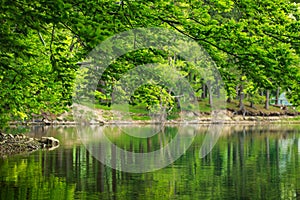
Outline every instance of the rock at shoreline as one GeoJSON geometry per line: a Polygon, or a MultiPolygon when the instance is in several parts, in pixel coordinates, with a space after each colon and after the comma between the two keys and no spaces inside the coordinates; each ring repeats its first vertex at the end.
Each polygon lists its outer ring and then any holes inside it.
{"type": "Polygon", "coordinates": [[[52,137],[43,137],[40,139],[32,138],[28,137],[23,134],[20,134],[16,135],[0,133],[0,157],[3,157],[11,155],[23,153],[30,152],[40,149],[47,149],[51,150],[58,147],[59,145],[59,140],[56,139],[52,137]]]}
{"type": "Polygon", "coordinates": [[[57,138],[51,137],[42,137],[39,142],[43,144],[43,146],[51,148],[55,147],[59,145],[59,140],[55,139],[57,138]]]}

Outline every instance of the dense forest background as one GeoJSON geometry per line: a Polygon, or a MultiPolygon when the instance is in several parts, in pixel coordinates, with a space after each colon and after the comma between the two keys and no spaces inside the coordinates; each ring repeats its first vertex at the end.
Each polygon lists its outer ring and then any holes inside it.
{"type": "MultiPolygon", "coordinates": [[[[88,53],[100,43],[109,37],[121,32],[140,27],[161,27],[171,29],[183,34],[196,41],[205,49],[215,62],[224,82],[228,102],[235,100],[239,101],[239,108],[243,109],[245,100],[253,106],[263,103],[268,110],[270,97],[278,97],[280,93],[285,92],[291,103],[297,107],[300,102],[299,46],[300,42],[300,3],[283,0],[192,0],[188,1],[176,0],[133,1],[65,0],[50,1],[42,0],[19,0],[13,1],[3,0],[0,4],[0,59],[0,124],[4,124],[10,120],[30,119],[34,115],[43,112],[57,114],[69,109],[72,104],[72,98],[76,73],[88,53]]],[[[122,74],[138,65],[159,62],[165,64],[173,62],[174,66],[191,84],[199,100],[208,98],[211,92],[201,76],[189,65],[182,59],[171,54],[145,49],[129,53],[116,60],[102,76],[95,94],[101,104],[111,100],[112,89],[122,74]]],[[[145,85],[136,91],[130,103],[135,104],[144,103],[150,110],[153,105],[161,104],[163,98],[165,104],[171,106],[177,103],[175,98],[162,86],[145,85]]]]}

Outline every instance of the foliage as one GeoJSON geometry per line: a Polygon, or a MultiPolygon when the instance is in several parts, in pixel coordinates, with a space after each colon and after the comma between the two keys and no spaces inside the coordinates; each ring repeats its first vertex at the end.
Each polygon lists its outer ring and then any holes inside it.
{"type": "MultiPolygon", "coordinates": [[[[294,105],[300,105],[299,90],[300,75],[299,71],[300,11],[299,4],[291,3],[287,0],[237,0],[201,1],[195,0],[187,1],[163,1],[159,0],[142,2],[138,1],[70,1],[66,0],[58,1],[13,1],[3,0],[0,5],[0,19],[1,23],[0,32],[0,52],[1,56],[0,65],[0,127],[8,121],[30,119],[32,113],[39,114],[43,112],[50,114],[58,114],[67,109],[71,104],[75,73],[78,68],[77,63],[83,61],[87,53],[108,37],[120,32],[139,27],[162,27],[175,30],[195,40],[205,49],[215,62],[222,76],[228,97],[233,98],[237,97],[236,88],[243,84],[241,77],[246,76],[247,83],[245,89],[252,99],[253,103],[259,102],[259,90],[275,90],[280,87],[287,92],[289,97],[294,105]]],[[[106,101],[113,101],[113,89],[124,74],[136,67],[148,63],[159,63],[171,66],[187,79],[196,93],[196,97],[201,99],[205,89],[204,84],[209,85],[209,81],[214,78],[212,73],[205,83],[197,70],[183,59],[167,51],[152,49],[143,49],[126,54],[114,61],[104,73],[98,85],[97,92],[92,94],[98,99],[106,101]]],[[[174,94],[170,93],[169,88],[155,82],[154,86],[143,86],[137,90],[129,103],[141,102],[146,103],[149,110],[160,102],[170,107],[174,106],[174,94]]],[[[83,86],[85,76],[93,72],[79,72],[83,86]]],[[[218,96],[218,91],[211,91],[208,86],[208,92],[210,96],[218,96]]],[[[77,88],[80,94],[86,88],[77,88]]]]}

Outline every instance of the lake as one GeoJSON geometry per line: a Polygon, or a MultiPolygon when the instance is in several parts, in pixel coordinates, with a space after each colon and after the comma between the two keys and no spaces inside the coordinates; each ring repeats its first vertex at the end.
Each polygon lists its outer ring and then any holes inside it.
{"type": "Polygon", "coordinates": [[[219,135],[212,140],[206,140],[211,136],[207,126],[185,126],[181,127],[173,126],[160,127],[144,126],[131,126],[121,127],[115,126],[95,127],[83,127],[79,129],[75,127],[31,127],[29,135],[33,137],[50,136],[57,138],[61,141],[60,147],[51,151],[38,151],[28,154],[18,155],[7,158],[0,159],[0,199],[6,200],[21,199],[131,199],[234,199],[300,199],[300,125],[277,125],[271,124],[251,126],[247,125],[223,126],[219,135]],[[159,156],[168,157],[169,165],[153,171],[158,164],[166,164],[159,156]],[[206,156],[201,156],[200,150],[203,144],[208,144],[206,156]],[[145,156],[152,152],[158,152],[157,157],[138,157],[142,152],[145,156]],[[176,147],[168,147],[166,151],[161,150],[173,141],[175,141],[176,147]],[[136,173],[143,169],[147,168],[148,172],[136,173]],[[104,142],[105,138],[111,141],[108,145],[104,142]],[[102,164],[99,160],[106,162],[109,166],[102,164]],[[127,152],[119,152],[118,149],[122,149],[127,152]],[[144,137],[137,137],[140,133],[144,137]]]}

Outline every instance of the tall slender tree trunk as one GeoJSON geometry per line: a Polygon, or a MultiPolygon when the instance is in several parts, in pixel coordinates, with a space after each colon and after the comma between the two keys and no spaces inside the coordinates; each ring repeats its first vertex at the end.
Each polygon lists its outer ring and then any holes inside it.
{"type": "Polygon", "coordinates": [[[239,109],[242,110],[244,109],[244,102],[243,104],[244,96],[243,85],[241,84],[239,88],[239,109]]]}
{"type": "Polygon", "coordinates": [[[207,87],[209,98],[209,104],[211,108],[213,105],[213,97],[211,85],[209,80],[207,83],[207,87]]]}
{"type": "Polygon", "coordinates": [[[267,88],[266,93],[266,98],[265,105],[265,109],[269,109],[269,100],[270,92],[267,88]]]}
{"type": "Polygon", "coordinates": [[[238,100],[240,96],[239,85],[236,85],[236,100],[238,100]]]}
{"type": "Polygon", "coordinates": [[[243,102],[243,101],[245,97],[243,89],[244,89],[243,86],[243,84],[240,85],[240,89],[239,91],[240,95],[238,96],[240,96],[239,101],[239,112],[241,112],[243,116],[244,117],[245,117],[246,111],[245,106],[243,102]]]}

